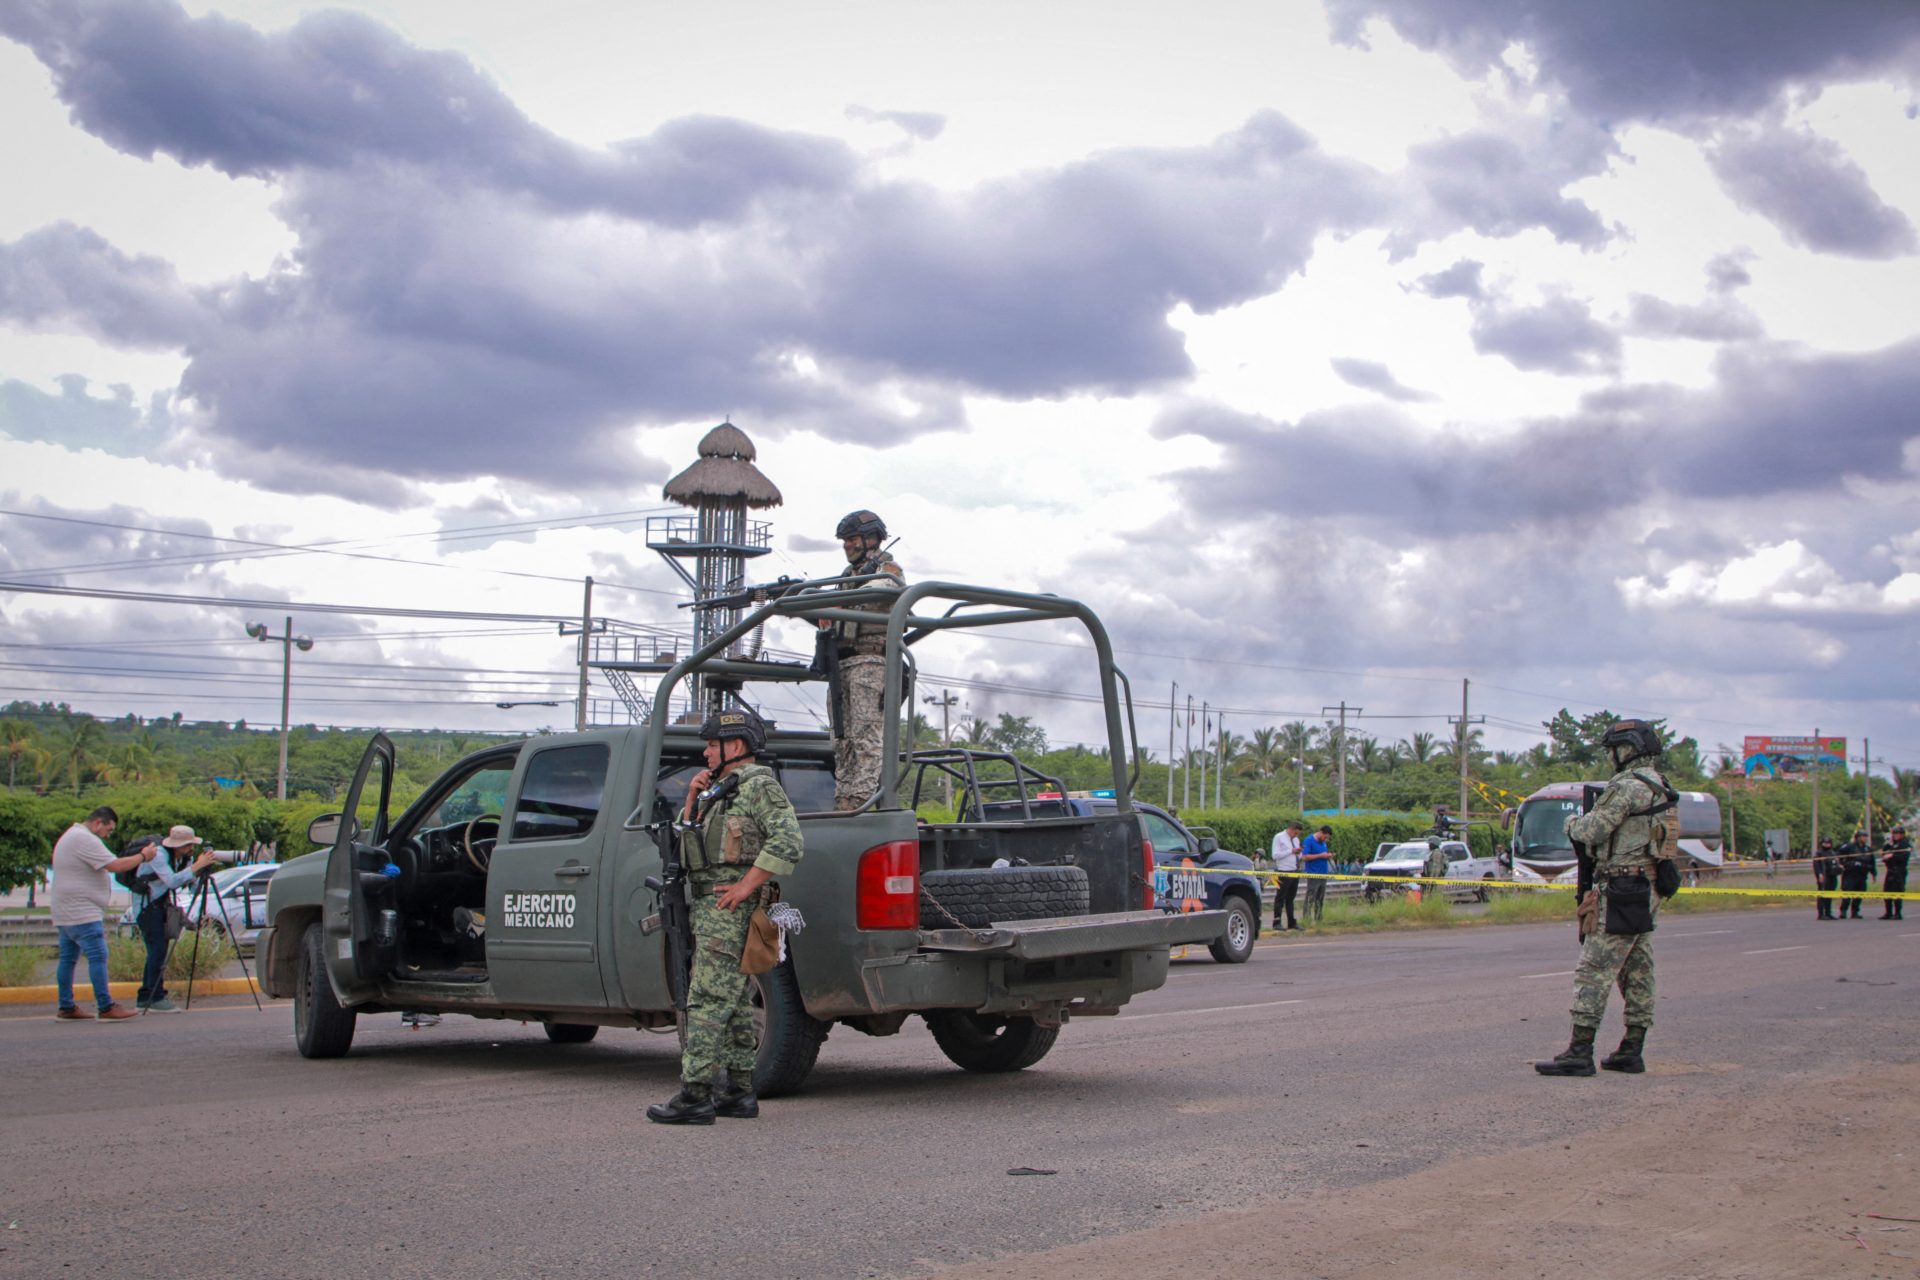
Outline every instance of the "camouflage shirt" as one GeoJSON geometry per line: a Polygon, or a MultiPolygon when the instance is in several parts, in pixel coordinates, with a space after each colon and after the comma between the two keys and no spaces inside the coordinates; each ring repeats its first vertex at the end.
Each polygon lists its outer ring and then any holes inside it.
{"type": "Polygon", "coordinates": [[[683,855],[689,873],[752,865],[776,876],[790,875],[804,852],[795,809],[770,767],[753,762],[734,770],[739,779],[737,788],[701,813],[697,830],[689,833],[683,855]]]}
{"type": "Polygon", "coordinates": [[[1616,772],[1592,810],[1568,821],[1566,829],[1569,838],[1589,847],[1594,852],[1596,878],[1653,867],[1655,850],[1651,847],[1652,827],[1658,816],[1635,816],[1638,811],[1650,809],[1666,797],[1636,773],[1665,781],[1650,765],[1641,765],[1616,772]]]}
{"type": "MultiPolygon", "coordinates": [[[[839,622],[835,624],[837,643],[842,655],[880,655],[884,653],[886,627],[884,620],[875,622],[839,622]]],[[[873,553],[858,564],[849,564],[840,576],[849,578],[876,573],[884,574],[894,580],[891,585],[904,585],[904,570],[888,552],[881,550],[873,553]]],[[[890,585],[882,580],[858,585],[862,587],[890,585]]],[[[846,584],[845,590],[854,588],[854,584],[846,584]]]]}

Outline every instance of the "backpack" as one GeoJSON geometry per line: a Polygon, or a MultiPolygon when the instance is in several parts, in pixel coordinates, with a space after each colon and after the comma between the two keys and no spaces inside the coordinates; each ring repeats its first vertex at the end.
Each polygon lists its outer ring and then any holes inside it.
{"type": "MultiPolygon", "coordinates": [[[[134,895],[145,899],[151,878],[141,876],[142,863],[136,866],[113,873],[113,880],[134,895]]],[[[159,844],[162,838],[158,835],[140,837],[128,843],[123,849],[122,856],[139,852],[151,845],[159,844]]],[[[167,855],[163,847],[157,857],[167,855]]]]}

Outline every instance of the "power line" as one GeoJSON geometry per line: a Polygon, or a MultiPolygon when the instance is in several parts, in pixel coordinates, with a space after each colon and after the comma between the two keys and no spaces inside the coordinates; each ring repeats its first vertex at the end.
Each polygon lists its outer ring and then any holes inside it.
{"type": "Polygon", "coordinates": [[[192,604],[218,608],[279,611],[291,613],[417,618],[460,621],[535,623],[578,622],[578,614],[559,615],[507,613],[311,603],[132,591],[118,589],[70,587],[0,581],[0,591],[92,599],[167,604],[192,604]]]}

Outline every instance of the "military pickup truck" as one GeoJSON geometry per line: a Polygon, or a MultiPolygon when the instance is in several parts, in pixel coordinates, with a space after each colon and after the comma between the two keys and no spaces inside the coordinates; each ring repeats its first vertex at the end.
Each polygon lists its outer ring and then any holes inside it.
{"type": "Polygon", "coordinates": [[[605,1026],[672,1033],[682,1026],[659,908],[673,815],[701,761],[696,727],[670,722],[675,690],[697,677],[702,701],[743,699],[753,685],[818,679],[806,665],[746,657],[760,628],[780,619],[886,621],[885,758],[897,763],[860,811],[832,813],[832,744],[825,732],[776,728],[769,736],[773,767],[798,808],[806,855],[782,891],[804,919],[779,966],[754,980],[760,1039],[755,1085],[768,1096],[800,1087],[833,1027],[885,1037],[919,1016],[949,1060],[972,1072],[1019,1071],[1043,1058],[1071,1017],[1106,1015],[1167,980],[1170,946],[1215,943],[1228,923],[1221,910],[1166,914],[1154,902],[1154,849],[1130,794],[1136,771],[1131,700],[1102,626],[1088,607],[1068,599],[944,583],[838,589],[832,579],[789,586],[661,674],[645,724],[502,742],[460,760],[399,814],[389,813],[396,753],[384,734],[370,741],[339,814],[317,820],[309,835],[323,849],[285,863],[273,880],[257,949],[265,989],[293,1001],[295,1044],[308,1059],[346,1054],[360,1013],[422,1011],[540,1022],[555,1044],[588,1042],[605,1026]],[[1113,765],[1111,809],[1065,818],[928,823],[901,797],[904,783],[957,778],[980,814],[979,788],[1026,788],[1026,777],[954,750],[901,754],[902,707],[912,708],[915,646],[946,631],[1037,622],[1078,622],[1091,643],[1113,765]]]}

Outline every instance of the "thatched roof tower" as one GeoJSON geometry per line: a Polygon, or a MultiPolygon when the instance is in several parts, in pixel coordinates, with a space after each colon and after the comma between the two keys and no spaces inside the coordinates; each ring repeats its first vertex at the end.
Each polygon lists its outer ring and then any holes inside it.
{"type": "Polygon", "coordinates": [[[753,465],[758,452],[747,435],[728,421],[713,428],[700,442],[696,462],[666,482],[662,496],[681,505],[697,508],[714,501],[723,504],[744,500],[745,508],[762,509],[782,505],[783,499],[779,489],[753,465]]]}

